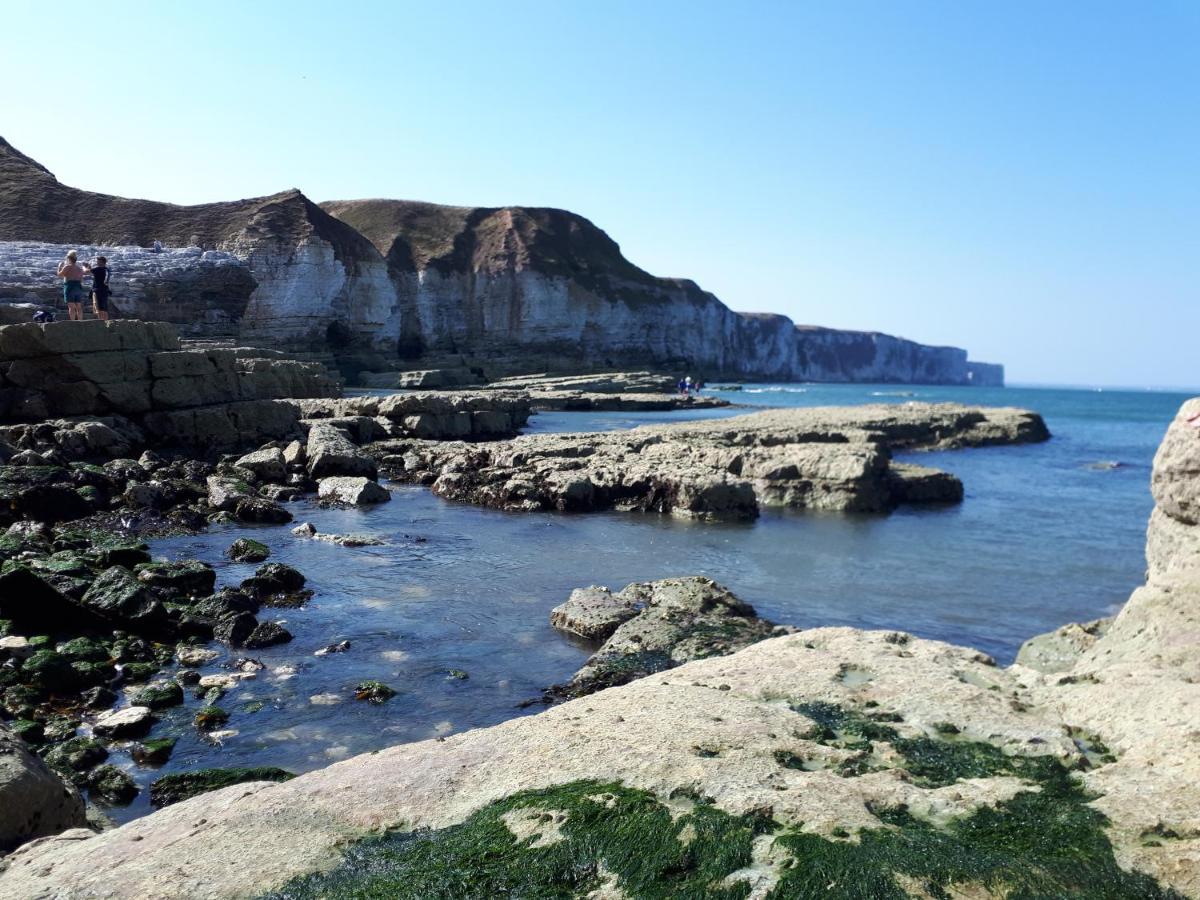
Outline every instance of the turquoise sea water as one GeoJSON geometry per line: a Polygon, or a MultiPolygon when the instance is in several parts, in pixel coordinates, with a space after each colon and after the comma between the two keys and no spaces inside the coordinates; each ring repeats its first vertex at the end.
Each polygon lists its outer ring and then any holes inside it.
{"type": "MultiPolygon", "coordinates": [[[[490,724],[538,710],[517,708],[547,685],[567,679],[591,651],[550,628],[547,614],[576,587],[702,573],[718,579],[775,621],[803,626],[834,625],[895,629],[979,647],[1007,664],[1024,638],[1066,623],[1111,614],[1142,579],[1144,527],[1152,505],[1148,487],[1152,456],[1167,424],[1186,395],[1148,392],[836,385],[756,386],[723,395],[736,403],[758,406],[795,406],[936,400],[1029,407],[1043,413],[1054,436],[1045,444],[912,455],[921,462],[951,470],[965,481],[966,500],[952,508],[905,508],[886,516],[768,512],[752,523],[707,525],[642,514],[517,514],[446,503],[420,487],[399,486],[392,502],[367,510],[323,510],[304,500],[291,505],[298,521],[310,520],[322,531],[370,532],[388,540],[387,547],[341,548],[294,537],[287,526],[254,529],[276,558],[306,573],[316,594],[305,609],[277,611],[296,638],[291,644],[254,653],[269,668],[220,700],[236,733],[215,744],[190,727],[196,701],[167,714],[154,733],[181,735],[166,772],[207,766],[278,765],[300,772],[367,750],[490,724]],[[363,678],[379,678],[401,692],[385,705],[354,702],[352,687],[363,678]],[[316,657],[314,651],[340,639],[352,641],[348,652],[316,657]],[[448,676],[449,668],[468,672],[466,681],[448,676]]],[[[245,529],[216,529],[202,535],[155,541],[155,555],[200,558],[217,565],[221,584],[235,584],[254,569],[223,560],[223,550],[245,529]]],[[[530,431],[598,430],[695,417],[686,412],[655,414],[540,413],[530,431]]],[[[129,767],[144,785],[159,773],[135,766],[119,752],[113,761],[129,767]]],[[[148,812],[144,798],[113,815],[121,820],[148,812]]],[[[226,656],[204,671],[221,671],[226,656]]]]}

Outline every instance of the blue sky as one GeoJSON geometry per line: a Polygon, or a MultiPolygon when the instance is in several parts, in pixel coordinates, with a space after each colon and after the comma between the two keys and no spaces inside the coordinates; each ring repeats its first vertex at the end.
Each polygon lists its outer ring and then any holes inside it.
{"type": "Polygon", "coordinates": [[[185,203],[267,194],[295,185],[317,200],[385,196],[470,205],[542,204],[575,210],[610,232],[631,260],[656,274],[691,277],[736,309],[784,312],[799,322],[892,332],[926,342],[965,345],[977,359],[1006,362],[1012,382],[1200,386],[1200,4],[1189,2],[725,2],[291,3],[117,4],[31,3],[7,3],[0,45],[0,134],[73,186],[185,203]]]}

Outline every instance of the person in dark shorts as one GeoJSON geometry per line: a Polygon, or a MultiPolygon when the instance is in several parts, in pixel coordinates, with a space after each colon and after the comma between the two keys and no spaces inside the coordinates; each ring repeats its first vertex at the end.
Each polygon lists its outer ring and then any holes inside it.
{"type": "Polygon", "coordinates": [[[58,265],[57,275],[63,280],[63,294],[68,310],[69,319],[75,321],[83,321],[83,304],[85,293],[82,280],[86,273],[86,268],[78,263],[76,250],[68,251],[66,259],[58,265]]]}
{"type": "Polygon", "coordinates": [[[94,311],[98,319],[106,322],[109,318],[109,299],[110,295],[109,280],[109,273],[106,257],[101,256],[96,259],[96,264],[87,268],[93,279],[92,299],[94,311]]]}

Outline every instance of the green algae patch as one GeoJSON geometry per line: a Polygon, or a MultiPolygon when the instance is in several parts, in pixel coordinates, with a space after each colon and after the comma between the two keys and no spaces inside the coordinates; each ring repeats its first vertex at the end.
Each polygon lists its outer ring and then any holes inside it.
{"type": "Polygon", "coordinates": [[[904,807],[874,810],[885,827],[860,830],[853,841],[830,841],[813,834],[786,832],[776,842],[792,856],[770,898],[819,898],[834,900],[900,900],[913,896],[947,898],[961,894],[1017,898],[1059,898],[1077,900],[1183,900],[1182,896],[1157,884],[1150,876],[1121,869],[1105,832],[1106,817],[1087,805],[1088,796],[1062,765],[1051,759],[1038,780],[1039,790],[1022,792],[996,806],[984,807],[941,828],[912,816],[904,807]]]}
{"type": "Polygon", "coordinates": [[[733,816],[702,801],[677,819],[652,793],[588,781],[517,794],[481,809],[460,825],[436,831],[393,833],[356,842],[333,871],[296,878],[266,900],[313,900],[317,898],[578,898],[594,892],[633,898],[746,898],[752,886],[734,874],[753,865],[752,846],[757,836],[774,834],[777,881],[769,900],[899,900],[913,896],[948,898],[960,892],[1014,899],[1183,900],[1148,876],[1120,869],[1104,831],[1105,817],[1087,805],[1088,796],[1063,765],[1051,759],[1037,779],[1037,788],[940,826],[913,817],[904,807],[874,808],[880,826],[851,833],[840,825],[827,836],[782,828],[765,814],[733,816]]]}
{"type": "Polygon", "coordinates": [[[153,782],[150,789],[150,801],[153,806],[162,807],[185,800],[200,794],[243,783],[260,781],[283,782],[295,777],[294,773],[275,767],[247,767],[243,768],[215,768],[165,776],[153,782]]]}
{"type": "Polygon", "coordinates": [[[703,804],[677,819],[651,793],[585,780],[550,789],[519,793],[483,808],[460,825],[434,832],[395,833],[359,842],[348,850],[344,860],[333,872],[299,878],[270,896],[276,900],[328,897],[383,898],[578,898],[608,883],[633,898],[746,898],[748,883],[721,883],[727,875],[750,864],[752,841],[769,823],[755,816],[735,817],[703,804]],[[506,822],[530,821],[519,838],[506,822]]]}

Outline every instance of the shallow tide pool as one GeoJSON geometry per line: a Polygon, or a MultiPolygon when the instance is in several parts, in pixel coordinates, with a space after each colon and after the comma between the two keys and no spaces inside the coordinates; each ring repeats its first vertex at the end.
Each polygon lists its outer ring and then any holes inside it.
{"type": "MultiPolygon", "coordinates": [[[[395,486],[392,502],[364,510],[323,510],[308,500],[290,504],[297,522],[310,521],[322,532],[364,532],[383,538],[385,547],[344,548],[294,536],[289,527],[216,527],[204,534],[153,541],[156,557],[203,559],[217,567],[220,585],[235,585],[255,568],[229,562],[222,554],[237,536],[250,535],[271,547],[273,560],[293,565],[307,575],[314,598],[302,609],[264,610],[261,617],[281,619],[296,638],[288,645],[242,654],[225,651],[204,673],[246,654],[268,667],[220,699],[235,733],[215,743],[190,726],[198,700],[166,713],[152,736],[180,735],[173,757],[160,771],[136,766],[119,750],[111,761],[130,769],[144,786],[160,774],[210,766],[275,765],[300,773],[364,751],[492,724],[542,708],[518,706],[574,673],[590,650],[550,628],[547,614],[576,587],[703,573],[722,582],[772,620],[801,626],[836,625],[896,629],[978,647],[1008,663],[1025,637],[1074,621],[1111,614],[1142,578],[1144,526],[1152,504],[1147,486],[1154,449],[1183,396],[1169,394],[804,385],[726,394],[734,402],[784,406],[943,399],[1030,407],[1043,412],[1055,437],[1047,444],[910,455],[958,474],[967,486],[964,504],[949,508],[905,508],[886,516],[768,512],[752,523],[702,524],[646,514],[508,513],[443,502],[421,487],[395,486]],[[385,681],[400,693],[383,705],[354,701],[352,688],[364,678],[385,681]],[[350,650],[315,657],[315,650],[348,639],[350,650]]],[[[690,418],[684,414],[542,414],[531,422],[532,431],[591,430],[690,418]]],[[[110,811],[121,821],[150,811],[145,791],[131,807],[110,811]]]]}

